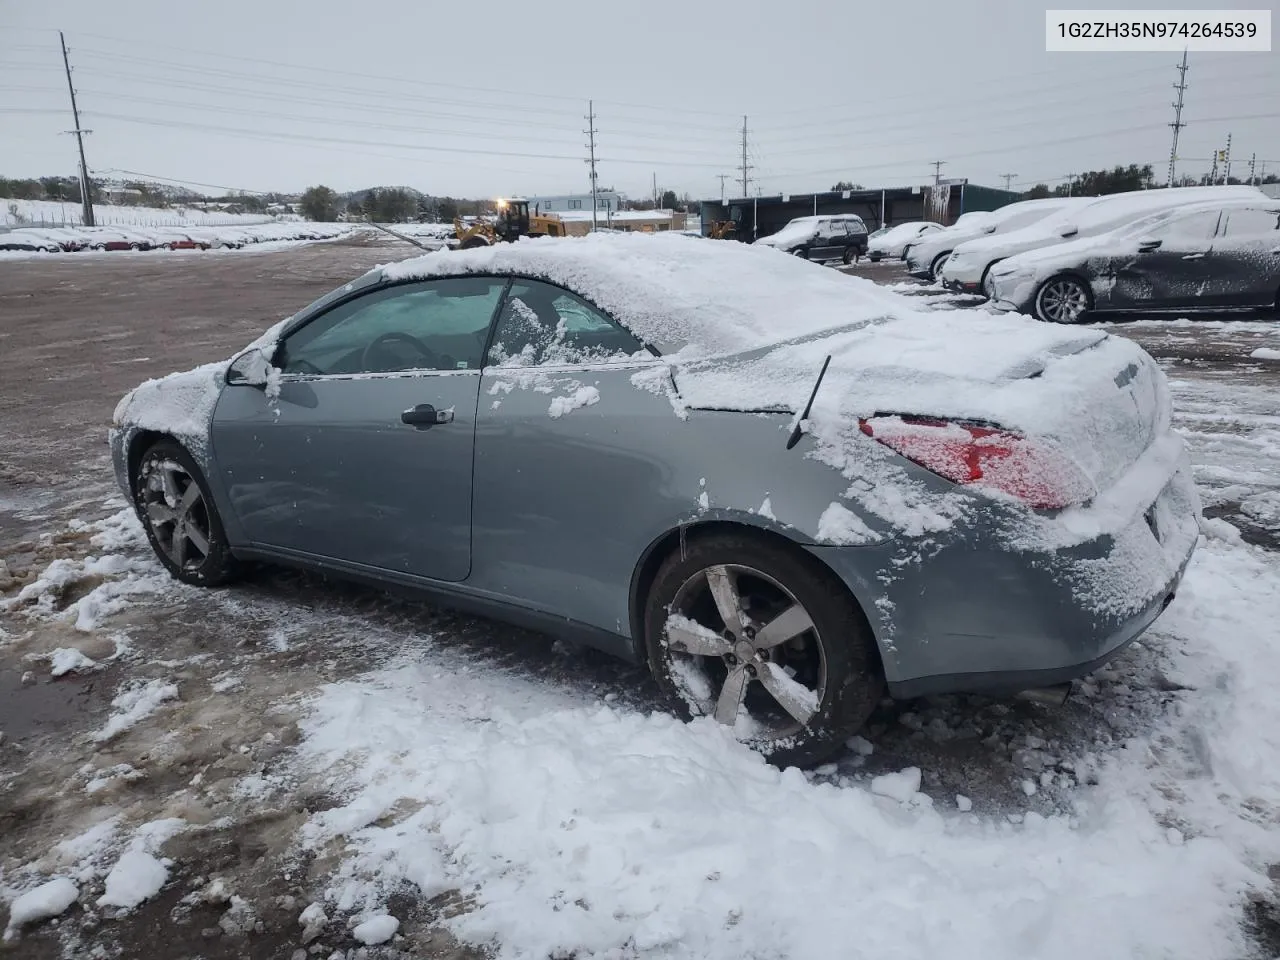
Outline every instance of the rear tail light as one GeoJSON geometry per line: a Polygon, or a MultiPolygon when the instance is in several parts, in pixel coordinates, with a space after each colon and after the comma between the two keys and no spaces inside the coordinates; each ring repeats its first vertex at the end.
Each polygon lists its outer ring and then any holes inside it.
{"type": "Polygon", "coordinates": [[[1051,442],[1029,439],[1019,434],[1005,430],[929,418],[882,416],[858,421],[862,432],[922,467],[957,484],[970,485],[1003,492],[1035,508],[1058,509],[1088,501],[1096,492],[1091,481],[1067,455],[1051,442]]]}

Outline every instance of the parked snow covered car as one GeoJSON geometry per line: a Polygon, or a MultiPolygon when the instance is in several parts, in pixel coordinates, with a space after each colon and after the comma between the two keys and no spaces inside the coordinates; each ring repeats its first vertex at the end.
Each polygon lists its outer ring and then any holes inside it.
{"type": "Polygon", "coordinates": [[[922,237],[934,231],[945,229],[941,224],[929,221],[919,221],[900,224],[895,226],[880,229],[870,235],[867,250],[869,258],[874,262],[885,258],[901,260],[907,247],[922,237]]]}
{"type": "Polygon", "coordinates": [[[164,566],[185,583],[213,585],[232,580],[243,560],[291,563],[420,591],[447,604],[565,635],[648,665],[685,714],[712,716],[779,763],[811,762],[831,752],[864,723],[885,687],[896,697],[957,690],[1012,691],[1061,684],[1102,664],[1146,629],[1170,601],[1196,540],[1199,505],[1180,438],[1171,430],[1169,389],[1159,367],[1133,342],[1096,330],[1040,325],[975,311],[917,312],[909,298],[757,248],[677,236],[622,234],[434,253],[372,271],[278,324],[236,358],[140,385],[116,407],[110,439],[115,470],[164,566]]]}
{"type": "Polygon", "coordinates": [[[1107,311],[1220,312],[1239,309],[1280,310],[1280,201],[1259,198],[1193,204],[1167,209],[1109,233],[1020,254],[998,262],[990,272],[991,297],[996,308],[1022,312],[1046,321],[1073,323],[1107,311]]]}
{"type": "Polygon", "coordinates": [[[81,228],[87,235],[88,244],[94,249],[110,251],[131,250],[152,250],[155,245],[151,237],[139,231],[117,226],[96,226],[81,228]]]}
{"type": "Polygon", "coordinates": [[[0,250],[9,251],[36,252],[59,252],[62,248],[60,242],[46,232],[37,228],[22,228],[5,233],[0,233],[0,250]]]}
{"type": "Polygon", "coordinates": [[[985,235],[1012,232],[1067,208],[1080,205],[1087,201],[1077,198],[1048,198],[1018,202],[967,220],[965,214],[953,226],[932,233],[912,243],[906,255],[908,273],[919,278],[935,279],[942,264],[960,244],[985,235]]]}
{"type": "Polygon", "coordinates": [[[152,231],[154,241],[156,246],[172,250],[208,250],[211,245],[210,241],[191,228],[164,227],[166,228],[157,228],[152,231]]]}
{"type": "Polygon", "coordinates": [[[867,251],[868,231],[861,217],[850,214],[833,215],[796,218],[790,221],[778,232],[754,241],[755,245],[774,248],[806,259],[821,260],[842,260],[847,265],[867,251]]]}
{"type": "Polygon", "coordinates": [[[1108,232],[1158,211],[1200,201],[1255,200],[1265,199],[1260,190],[1250,186],[1211,186],[1134,191],[1092,198],[1082,205],[1057,212],[1023,228],[980,237],[960,244],[935,274],[947,288],[962,292],[991,294],[984,286],[992,265],[1007,257],[1020,253],[1108,232]]]}

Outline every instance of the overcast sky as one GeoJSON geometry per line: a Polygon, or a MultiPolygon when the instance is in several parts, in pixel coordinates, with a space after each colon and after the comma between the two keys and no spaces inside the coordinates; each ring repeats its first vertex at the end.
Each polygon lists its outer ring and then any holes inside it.
{"type": "MultiPolygon", "coordinates": [[[[641,197],[657,184],[703,198],[740,190],[741,124],[747,114],[751,193],[806,192],[849,179],[873,188],[930,182],[934,160],[944,160],[943,175],[995,186],[1010,172],[1016,188],[1118,163],[1151,163],[1162,178],[1167,166],[1178,53],[1077,54],[1044,52],[1044,5],[1018,0],[945,0],[883,3],[732,0],[401,2],[117,2],[0,0],[0,176],[71,174],[76,161],[57,31],[66,31],[93,173],[110,176],[121,170],[187,182],[261,191],[294,191],[319,182],[343,190],[390,183],[456,196],[578,192],[588,188],[585,129],[588,98],[596,102],[600,183],[641,197]]],[[[1233,173],[1246,172],[1251,152],[1280,174],[1280,53],[1191,54],[1179,172],[1202,173],[1213,151],[1233,133],[1233,173]]],[[[1198,0],[1197,8],[1251,6],[1198,0]]]]}

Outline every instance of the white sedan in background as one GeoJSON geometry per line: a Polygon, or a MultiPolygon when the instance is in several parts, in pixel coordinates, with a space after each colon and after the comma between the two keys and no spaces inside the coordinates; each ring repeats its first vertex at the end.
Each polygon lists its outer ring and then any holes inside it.
{"type": "Polygon", "coordinates": [[[945,229],[942,224],[929,221],[915,221],[882,228],[870,235],[868,247],[868,256],[873,262],[883,259],[904,259],[907,248],[919,238],[932,232],[945,229]]]}
{"type": "Polygon", "coordinates": [[[1110,232],[1151,214],[1198,202],[1261,201],[1267,198],[1253,186],[1207,186],[1133,191],[1091,198],[1083,205],[1061,210],[1020,229],[980,237],[961,243],[934,273],[934,278],[952,291],[981,294],[991,298],[990,277],[994,264],[1014,255],[1110,232]]]}

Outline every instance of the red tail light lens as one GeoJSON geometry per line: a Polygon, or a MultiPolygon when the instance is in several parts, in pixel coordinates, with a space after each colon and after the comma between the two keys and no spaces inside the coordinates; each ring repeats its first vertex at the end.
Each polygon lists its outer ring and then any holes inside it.
{"type": "Polygon", "coordinates": [[[1091,481],[1068,456],[1051,443],[1031,440],[1014,432],[935,419],[888,416],[859,420],[862,432],[915,463],[957,484],[980,486],[1008,494],[1034,508],[1058,509],[1088,501],[1096,492],[1091,481]]]}

